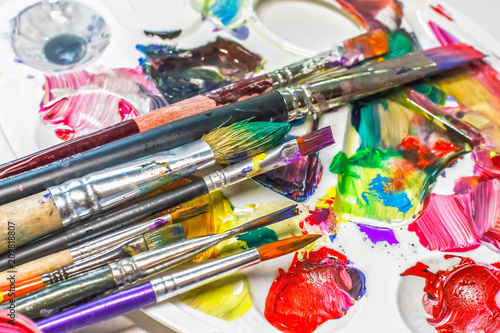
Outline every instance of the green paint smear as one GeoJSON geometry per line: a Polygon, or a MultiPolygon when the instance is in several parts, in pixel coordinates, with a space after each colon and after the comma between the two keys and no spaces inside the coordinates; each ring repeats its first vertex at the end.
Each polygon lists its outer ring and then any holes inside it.
{"type": "Polygon", "coordinates": [[[218,318],[228,321],[236,320],[246,313],[252,306],[251,288],[247,277],[242,274],[234,274],[195,289],[183,295],[181,301],[187,305],[197,310],[218,318]]]}
{"type": "Polygon", "coordinates": [[[278,240],[278,236],[275,231],[268,228],[263,227],[256,230],[250,231],[243,234],[237,237],[237,241],[242,241],[246,243],[247,248],[252,248],[267,244],[278,240]]]}

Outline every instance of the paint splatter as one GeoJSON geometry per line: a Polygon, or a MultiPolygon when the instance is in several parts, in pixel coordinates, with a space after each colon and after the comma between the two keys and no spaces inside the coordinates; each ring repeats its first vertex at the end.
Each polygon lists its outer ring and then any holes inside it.
{"type": "Polygon", "coordinates": [[[228,321],[232,321],[238,319],[252,307],[251,287],[247,277],[242,274],[232,274],[232,275],[218,280],[195,289],[183,295],[181,301],[185,304],[197,310],[218,318],[228,321]]]}
{"type": "Polygon", "coordinates": [[[439,4],[437,5],[430,5],[431,9],[435,10],[434,11],[448,19],[449,21],[453,21],[453,19],[450,14],[446,11],[443,6],[439,4]]]}
{"type": "MultiPolygon", "coordinates": [[[[448,270],[440,270],[435,273],[430,272],[427,265],[419,263],[405,271],[402,276],[412,275],[421,277],[426,279],[424,290],[423,305],[425,310],[431,318],[427,319],[430,325],[434,326],[438,332],[443,333],[476,332],[495,333],[500,331],[500,311],[498,300],[500,289],[500,262],[492,265],[474,262],[471,258],[457,257],[462,259],[458,265],[448,270]]],[[[446,259],[456,257],[447,255],[446,259]]]]}
{"type": "Polygon", "coordinates": [[[366,225],[362,224],[358,224],[360,231],[364,233],[371,242],[375,244],[381,242],[386,242],[390,245],[394,245],[399,243],[395,236],[394,232],[392,229],[376,227],[366,225]]]}
{"type": "Polygon", "coordinates": [[[40,118],[48,127],[53,128],[57,136],[64,141],[93,132],[97,130],[148,112],[166,105],[165,101],[153,82],[139,70],[123,68],[115,69],[100,68],[98,72],[92,73],[85,71],[52,75],[46,75],[45,94],[39,113],[40,118]]]}
{"type": "Polygon", "coordinates": [[[364,274],[350,264],[345,256],[333,250],[324,247],[316,251],[310,252],[309,257],[303,261],[299,261],[297,252],[290,267],[286,272],[280,268],[278,278],[273,282],[266,300],[265,317],[274,327],[284,332],[312,332],[326,321],[342,318],[354,304],[358,300],[365,294],[365,279],[364,274]]]}
{"type": "Polygon", "coordinates": [[[173,46],[163,45],[138,45],[137,49],[147,57],[141,60],[143,71],[156,82],[158,89],[162,92],[168,103],[172,103],[207,92],[217,89],[231,83],[237,82],[250,74],[260,69],[261,60],[260,56],[248,50],[238,43],[222,38],[217,38],[214,42],[192,49],[177,49],[173,46]]]}

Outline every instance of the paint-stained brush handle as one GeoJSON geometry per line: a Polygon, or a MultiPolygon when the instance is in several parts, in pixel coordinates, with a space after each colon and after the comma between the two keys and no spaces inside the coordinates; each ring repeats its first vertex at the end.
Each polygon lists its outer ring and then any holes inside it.
{"type": "MultiPolygon", "coordinates": [[[[78,277],[53,285],[34,293],[29,294],[16,300],[16,312],[23,314],[32,319],[37,319],[51,316],[61,311],[70,304],[80,304],[90,300],[108,291],[116,288],[116,284],[111,271],[110,267],[104,267],[78,277]]],[[[6,308],[6,303],[0,307],[6,308]]]]}
{"type": "Polygon", "coordinates": [[[6,253],[9,249],[13,249],[19,247],[43,236],[54,232],[62,228],[60,216],[49,191],[45,191],[10,203],[0,206],[0,225],[3,225],[0,229],[0,253],[6,253]]]}
{"type": "Polygon", "coordinates": [[[21,281],[36,276],[52,271],[52,270],[70,265],[74,263],[70,250],[63,250],[49,255],[12,268],[4,271],[0,273],[0,288],[11,283],[7,280],[14,274],[15,281],[21,281]]]}

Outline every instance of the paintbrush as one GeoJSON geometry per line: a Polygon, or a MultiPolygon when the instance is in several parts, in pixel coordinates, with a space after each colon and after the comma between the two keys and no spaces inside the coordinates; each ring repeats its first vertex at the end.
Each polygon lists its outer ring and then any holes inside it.
{"type": "Polygon", "coordinates": [[[98,322],[118,316],[130,311],[148,306],[166,300],[230,274],[237,270],[288,254],[300,249],[319,238],[319,235],[303,235],[274,242],[233,255],[197,266],[175,273],[151,280],[151,281],[123,291],[98,299],[43,320],[36,323],[39,328],[47,333],[70,332],[98,322]]]}
{"type": "MultiPolygon", "coordinates": [[[[98,238],[70,248],[66,250],[20,265],[0,273],[0,286],[9,285],[8,279],[15,271],[15,277],[18,282],[17,287],[21,281],[39,275],[49,272],[55,269],[73,264],[77,262],[109,250],[118,248],[127,243],[131,239],[141,234],[175,223],[179,223],[190,219],[206,212],[209,205],[202,205],[204,206],[178,210],[173,212],[145,222],[124,229],[98,238]]],[[[185,237],[182,227],[177,226],[175,227],[167,227],[162,232],[162,236],[166,243],[173,242],[185,237]]]]}
{"type": "Polygon", "coordinates": [[[457,44],[424,51],[410,53],[403,56],[344,70],[341,77],[330,78],[320,81],[286,88],[218,108],[209,112],[195,115],[110,143],[72,157],[37,170],[33,170],[0,181],[0,203],[6,203],[43,190],[50,186],[57,184],[85,173],[106,167],[123,161],[123,157],[136,158],[149,154],[143,150],[166,149],[199,139],[204,133],[226,122],[230,123],[253,117],[255,121],[275,121],[284,122],[303,118],[309,114],[320,112],[346,103],[355,99],[363,97],[423,78],[483,57],[485,56],[471,47],[463,44],[457,44]],[[18,191],[21,186],[23,191],[18,191]]]}
{"type": "MultiPolygon", "coordinates": [[[[89,174],[83,177],[70,180],[60,185],[49,187],[46,191],[0,206],[0,223],[15,225],[16,231],[15,243],[16,248],[46,235],[82,222],[87,221],[95,215],[104,213],[114,208],[143,196],[178,179],[215,163],[225,164],[237,162],[256,155],[273,147],[281,141],[288,132],[290,125],[286,123],[254,122],[243,121],[226,127],[220,127],[205,135],[201,139],[174,149],[154,154],[142,159],[129,162],[89,174]]],[[[8,250],[8,228],[0,229],[0,254],[8,250]]]]}
{"type": "Polygon", "coordinates": [[[46,149],[4,164],[0,166],[0,179],[4,178],[48,164],[137,133],[141,132],[196,114],[202,113],[223,105],[235,102],[247,97],[259,95],[287,85],[295,84],[325,71],[333,71],[344,66],[352,66],[366,59],[382,55],[388,52],[388,38],[382,30],[375,30],[365,34],[349,39],[325,52],[289,65],[266,74],[241,81],[199,96],[187,99],[118,124],[79,138],[46,149]]]}
{"type": "Polygon", "coordinates": [[[162,226],[157,229],[129,239],[122,244],[104,250],[100,253],[77,261],[70,265],[56,269],[46,273],[22,280],[17,278],[14,292],[11,292],[10,285],[0,288],[0,303],[6,302],[13,298],[17,298],[59,282],[67,280],[75,276],[98,268],[117,260],[133,256],[140,253],[157,249],[176,242],[186,239],[184,229],[181,224],[162,226]]]}
{"type": "Polygon", "coordinates": [[[121,288],[187,261],[223,241],[248,231],[254,230],[298,215],[299,211],[297,205],[293,205],[280,210],[221,233],[197,237],[172,244],[161,248],[136,255],[130,258],[126,258],[119,261],[110,263],[104,267],[92,271],[86,274],[64,281],[23,297],[16,300],[16,311],[32,318],[46,317],[54,314],[65,308],[99,296],[107,292],[121,288]]]}
{"type": "MultiPolygon", "coordinates": [[[[255,157],[233,165],[185,185],[133,204],[105,215],[99,216],[84,224],[76,226],[17,249],[15,253],[16,263],[21,264],[54,253],[109,232],[119,229],[128,224],[136,222],[158,213],[170,207],[174,207],[180,204],[205,194],[220,190],[254,176],[292,163],[302,157],[322,149],[334,143],[330,126],[296,139],[288,141],[283,144],[255,157]]],[[[0,258],[1,269],[8,269],[8,256],[3,254],[0,258]]]]}

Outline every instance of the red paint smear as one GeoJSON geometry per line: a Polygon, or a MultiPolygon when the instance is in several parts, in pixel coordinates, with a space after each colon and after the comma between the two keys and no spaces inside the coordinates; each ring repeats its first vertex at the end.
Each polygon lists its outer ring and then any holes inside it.
{"type": "MultiPolygon", "coordinates": [[[[469,258],[461,258],[460,264],[446,271],[442,270],[435,273],[430,272],[425,264],[419,263],[405,271],[401,276],[412,275],[425,278],[426,282],[424,289],[423,304],[426,311],[431,317],[427,320],[439,332],[445,333],[462,332],[473,332],[496,333],[500,331],[500,309],[497,301],[500,289],[500,263],[489,265],[475,262],[469,258]]],[[[456,256],[444,256],[448,259],[456,256]]]]}
{"type": "Polygon", "coordinates": [[[32,320],[25,316],[19,313],[15,313],[15,325],[11,325],[12,319],[9,315],[11,315],[10,310],[0,309],[0,332],[5,333],[44,333],[38,329],[36,325],[32,320]]]}
{"type": "Polygon", "coordinates": [[[453,18],[448,14],[447,14],[445,9],[439,4],[436,6],[430,5],[430,6],[434,11],[448,19],[448,20],[453,21],[453,18]]]}
{"type": "Polygon", "coordinates": [[[431,149],[423,144],[416,138],[409,136],[402,140],[399,146],[404,149],[404,151],[410,155],[410,160],[419,166],[424,169],[429,165],[435,162],[436,159],[443,157],[454,151],[458,151],[458,147],[452,144],[441,140],[437,141],[431,149]]]}
{"type": "Polygon", "coordinates": [[[356,269],[346,266],[347,258],[342,254],[324,247],[319,250],[309,254],[309,258],[303,261],[299,261],[297,252],[291,265],[286,273],[280,268],[278,278],[273,282],[266,300],[265,317],[274,327],[284,332],[299,332],[303,333],[312,332],[326,321],[343,317],[351,306],[364,295],[364,275],[356,269]],[[356,282],[352,280],[353,275],[358,277],[356,282]]]}

